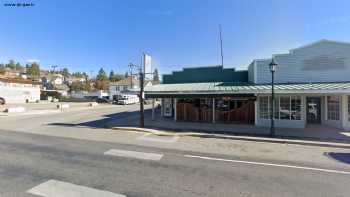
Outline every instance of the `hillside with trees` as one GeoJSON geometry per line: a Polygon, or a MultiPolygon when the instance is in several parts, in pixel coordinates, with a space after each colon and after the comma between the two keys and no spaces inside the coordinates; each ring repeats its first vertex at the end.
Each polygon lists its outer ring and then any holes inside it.
{"type": "MultiPolygon", "coordinates": [[[[9,60],[8,63],[0,63],[0,75],[4,75],[6,77],[21,77],[22,74],[27,76],[26,78],[38,81],[44,78],[49,80],[60,75],[63,79],[64,83],[63,85],[68,86],[69,91],[81,91],[104,90],[108,90],[109,84],[121,80],[130,76],[129,72],[125,72],[125,74],[116,73],[114,70],[111,70],[108,75],[105,70],[101,67],[98,72],[98,73],[94,79],[85,72],[70,72],[67,67],[62,67],[62,69],[56,69],[60,66],[56,65],[51,66],[52,69],[46,70],[41,68],[40,64],[37,62],[29,63],[25,65],[22,65],[14,60],[9,60]]],[[[156,84],[160,82],[158,71],[156,68],[153,75],[153,82],[156,84]]],[[[54,88],[53,85],[49,87],[54,88]]]]}

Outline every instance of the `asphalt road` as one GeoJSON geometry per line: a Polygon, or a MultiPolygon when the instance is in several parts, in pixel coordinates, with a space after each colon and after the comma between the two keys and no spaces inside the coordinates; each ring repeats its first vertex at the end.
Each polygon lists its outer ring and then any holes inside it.
{"type": "MultiPolygon", "coordinates": [[[[137,108],[133,106],[123,108],[106,106],[87,111],[74,111],[57,114],[39,115],[26,115],[15,117],[0,117],[0,196],[76,196],[115,196],[119,194],[130,197],[183,196],[318,196],[350,196],[350,165],[312,154],[320,149],[297,146],[280,148],[293,155],[293,150],[302,151],[305,156],[299,158],[295,157],[295,161],[284,159],[283,155],[267,156],[263,158],[251,153],[249,157],[243,155],[244,150],[240,149],[234,154],[223,154],[226,150],[220,143],[220,148],[215,149],[216,153],[208,151],[200,151],[194,148],[183,149],[174,147],[183,145],[188,139],[181,139],[177,142],[164,144],[156,141],[149,141],[137,144],[127,140],[134,135],[111,134],[105,132],[101,125],[114,118],[123,118],[137,108]],[[117,135],[121,140],[106,140],[103,135],[113,139],[112,135],[117,135]],[[119,156],[105,154],[112,149],[119,156]],[[72,134],[79,131],[80,139],[72,134]],[[315,162],[306,162],[306,157],[315,162]],[[116,111],[120,113],[113,115],[109,114],[116,111]],[[84,139],[84,132],[89,136],[84,139]],[[53,132],[62,133],[55,136],[53,132]],[[48,190],[53,193],[47,195],[48,190]]],[[[266,144],[254,145],[254,150],[262,149],[266,150],[266,144]]],[[[214,142],[206,141],[207,146],[211,146],[214,142]]],[[[238,145],[233,142],[224,142],[233,145],[238,145]]],[[[200,145],[201,140],[197,139],[200,145]]]]}

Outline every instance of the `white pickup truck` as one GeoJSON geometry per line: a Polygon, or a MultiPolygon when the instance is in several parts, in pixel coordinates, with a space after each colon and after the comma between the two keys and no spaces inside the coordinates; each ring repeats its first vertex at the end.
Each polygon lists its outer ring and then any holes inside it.
{"type": "Polygon", "coordinates": [[[139,102],[139,99],[137,95],[125,94],[124,94],[120,96],[117,102],[117,104],[123,105],[134,104],[139,102]]]}

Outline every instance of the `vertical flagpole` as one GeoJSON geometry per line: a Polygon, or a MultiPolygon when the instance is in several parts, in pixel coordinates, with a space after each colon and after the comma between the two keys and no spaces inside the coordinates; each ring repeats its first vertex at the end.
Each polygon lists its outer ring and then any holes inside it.
{"type": "Polygon", "coordinates": [[[219,26],[219,32],[220,42],[221,56],[221,66],[225,65],[224,64],[223,49],[222,35],[222,31],[221,24],[219,26]]]}

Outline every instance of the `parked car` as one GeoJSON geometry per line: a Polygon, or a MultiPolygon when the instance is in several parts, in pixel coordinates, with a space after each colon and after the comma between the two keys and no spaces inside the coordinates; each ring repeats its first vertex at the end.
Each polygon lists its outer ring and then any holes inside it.
{"type": "Polygon", "coordinates": [[[4,105],[6,102],[4,98],[0,97],[0,105],[4,105]]]}
{"type": "Polygon", "coordinates": [[[105,98],[97,98],[95,101],[98,103],[110,103],[111,101],[109,99],[105,98]]]}

